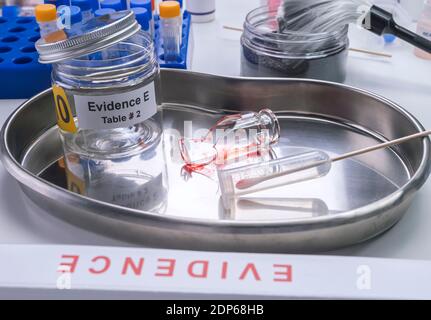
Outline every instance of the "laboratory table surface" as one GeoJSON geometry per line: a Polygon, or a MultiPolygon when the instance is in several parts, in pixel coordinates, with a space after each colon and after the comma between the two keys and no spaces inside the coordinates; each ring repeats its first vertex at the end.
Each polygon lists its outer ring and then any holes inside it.
{"type": "MultiPolygon", "coordinates": [[[[431,61],[418,59],[413,53],[413,48],[398,41],[389,45],[382,43],[378,38],[354,26],[350,28],[351,47],[387,52],[393,55],[392,58],[384,58],[353,52],[349,54],[346,84],[372,91],[396,102],[413,114],[427,128],[431,128],[431,61]]],[[[54,218],[31,203],[20,190],[17,183],[11,178],[0,163],[0,244],[66,244],[116,246],[125,246],[129,244],[85,231],[54,218]]],[[[238,76],[240,71],[240,32],[225,29],[221,26],[241,27],[247,12],[258,6],[259,0],[217,0],[217,19],[210,23],[193,25],[194,39],[194,49],[192,67],[193,71],[223,75],[238,76]]],[[[391,229],[382,235],[368,242],[333,252],[327,254],[410,259],[431,259],[431,196],[431,183],[427,182],[417,195],[414,202],[403,219],[391,229]]],[[[24,100],[0,100],[0,124],[4,123],[10,113],[21,104],[24,100]]]]}

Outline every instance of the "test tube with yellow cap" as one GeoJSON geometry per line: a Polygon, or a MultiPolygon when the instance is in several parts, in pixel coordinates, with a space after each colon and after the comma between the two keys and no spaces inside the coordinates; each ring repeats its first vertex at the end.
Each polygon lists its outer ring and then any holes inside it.
{"type": "Polygon", "coordinates": [[[67,39],[67,35],[63,30],[57,23],[57,10],[55,5],[49,4],[42,4],[35,7],[35,16],[40,28],[40,33],[41,37],[47,42],[55,42],[67,39]]]}
{"type": "Polygon", "coordinates": [[[161,39],[163,44],[164,54],[164,59],[166,63],[172,62],[176,62],[180,54],[180,49],[182,34],[182,23],[181,10],[179,2],[175,1],[164,1],[159,4],[160,25],[161,39]]]}

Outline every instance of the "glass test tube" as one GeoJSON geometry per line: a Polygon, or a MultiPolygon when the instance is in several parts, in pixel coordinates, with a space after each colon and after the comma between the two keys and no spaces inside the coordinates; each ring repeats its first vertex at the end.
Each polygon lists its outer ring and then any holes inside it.
{"type": "Polygon", "coordinates": [[[217,172],[218,174],[223,203],[225,209],[230,209],[233,200],[238,197],[253,193],[299,182],[314,179],[325,175],[331,170],[331,159],[327,154],[321,151],[312,151],[304,153],[249,165],[224,168],[218,168],[217,172]]]}
{"type": "Polygon", "coordinates": [[[182,21],[180,4],[176,1],[164,1],[159,4],[161,36],[163,45],[164,53],[164,59],[166,63],[177,62],[180,55],[180,51],[181,41],[182,36],[181,31],[182,21]]]}
{"type": "Polygon", "coordinates": [[[55,6],[50,4],[43,4],[37,6],[35,10],[35,16],[40,28],[40,33],[41,37],[47,42],[55,42],[67,39],[65,32],[61,29],[59,27],[57,23],[57,10],[55,6]]]}

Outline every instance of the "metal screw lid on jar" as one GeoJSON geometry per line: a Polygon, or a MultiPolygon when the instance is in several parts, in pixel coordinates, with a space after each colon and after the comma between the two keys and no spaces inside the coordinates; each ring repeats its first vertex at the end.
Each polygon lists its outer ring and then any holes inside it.
{"type": "Polygon", "coordinates": [[[91,19],[83,25],[75,25],[67,30],[68,39],[52,43],[46,43],[42,38],[36,42],[36,48],[39,54],[39,62],[45,64],[50,64],[94,53],[111,46],[128,38],[139,32],[141,28],[132,11],[120,11],[91,19]]]}

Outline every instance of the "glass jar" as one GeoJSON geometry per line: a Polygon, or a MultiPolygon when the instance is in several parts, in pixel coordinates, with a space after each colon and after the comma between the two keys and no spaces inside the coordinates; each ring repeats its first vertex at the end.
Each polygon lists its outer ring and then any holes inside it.
{"type": "Polygon", "coordinates": [[[344,82],[346,75],[346,67],[349,43],[347,25],[335,32],[308,34],[285,30],[281,33],[278,32],[277,10],[269,10],[266,6],[255,9],[247,15],[241,40],[241,75],[255,77],[283,77],[308,78],[340,82],[344,82]]]}
{"type": "Polygon", "coordinates": [[[64,164],[69,190],[100,200],[136,209],[159,212],[164,210],[167,192],[166,171],[162,140],[162,118],[159,100],[159,69],[152,40],[147,33],[141,31],[132,12],[125,11],[95,18],[83,25],[68,30],[68,39],[57,43],[44,43],[42,39],[37,44],[41,62],[53,64],[52,81],[58,124],[64,151],[64,164]]]}

